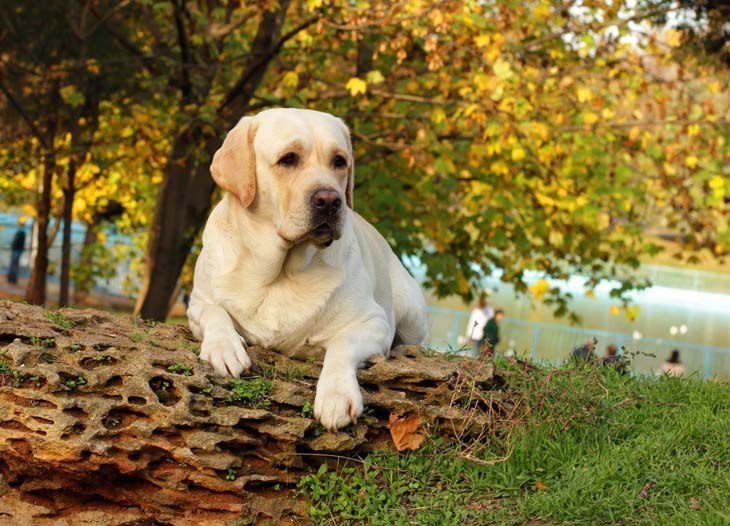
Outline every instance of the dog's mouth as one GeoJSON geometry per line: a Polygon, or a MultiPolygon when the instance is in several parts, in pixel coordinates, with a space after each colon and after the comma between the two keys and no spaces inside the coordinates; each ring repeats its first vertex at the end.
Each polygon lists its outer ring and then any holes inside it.
{"type": "Polygon", "coordinates": [[[325,222],[315,227],[310,234],[310,240],[319,248],[325,248],[330,246],[335,239],[335,232],[333,228],[330,224],[325,222]]]}

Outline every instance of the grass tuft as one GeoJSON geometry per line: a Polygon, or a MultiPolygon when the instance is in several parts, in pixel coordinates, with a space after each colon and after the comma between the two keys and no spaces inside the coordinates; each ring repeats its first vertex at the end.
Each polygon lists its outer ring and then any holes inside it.
{"type": "Polygon", "coordinates": [[[250,378],[248,379],[232,379],[228,381],[227,387],[231,392],[226,401],[232,403],[236,403],[252,407],[268,407],[270,404],[269,396],[273,389],[273,382],[265,378],[250,378]]]}

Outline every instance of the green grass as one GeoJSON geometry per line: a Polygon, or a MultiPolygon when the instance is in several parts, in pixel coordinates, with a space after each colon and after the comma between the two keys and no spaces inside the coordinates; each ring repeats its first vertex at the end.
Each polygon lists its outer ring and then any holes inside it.
{"type": "Polygon", "coordinates": [[[168,371],[177,374],[181,374],[185,376],[191,376],[193,373],[193,369],[191,365],[184,364],[180,362],[176,362],[175,364],[168,366],[168,371]]]}
{"type": "Polygon", "coordinates": [[[252,407],[268,407],[270,404],[269,396],[273,389],[273,382],[265,378],[243,378],[239,379],[230,379],[226,387],[230,390],[230,394],[226,399],[227,402],[252,407]]]}
{"type": "Polygon", "coordinates": [[[51,310],[45,312],[45,317],[55,325],[67,330],[68,330],[74,327],[74,322],[59,312],[57,311],[49,311],[51,310]]]}
{"type": "Polygon", "coordinates": [[[300,489],[307,500],[310,516],[319,524],[440,525],[525,524],[715,525],[730,524],[730,385],[675,378],[637,379],[595,365],[571,365],[561,369],[525,371],[516,366],[499,362],[498,370],[506,380],[505,393],[517,409],[504,416],[492,433],[476,442],[453,443],[431,438],[420,450],[403,454],[375,453],[365,458],[364,463],[329,471],[325,468],[301,481],[300,489]],[[469,453],[476,461],[465,458],[469,453]]]}

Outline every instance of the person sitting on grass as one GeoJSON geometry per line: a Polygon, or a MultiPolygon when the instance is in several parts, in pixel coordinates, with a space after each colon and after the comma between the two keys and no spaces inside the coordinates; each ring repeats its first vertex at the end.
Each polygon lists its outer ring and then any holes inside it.
{"type": "Polygon", "coordinates": [[[488,356],[493,356],[496,347],[500,340],[500,325],[503,318],[504,312],[502,309],[497,309],[494,314],[494,316],[487,321],[484,330],[484,338],[483,353],[488,356]]]}
{"type": "Polygon", "coordinates": [[[627,372],[627,364],[618,354],[618,350],[615,344],[609,344],[606,348],[606,354],[601,361],[602,365],[606,365],[614,367],[618,371],[622,373],[627,372]]]}
{"type": "Polygon", "coordinates": [[[596,341],[592,338],[583,344],[575,348],[571,353],[572,358],[578,361],[591,361],[595,359],[594,349],[596,341]]]}
{"type": "Polygon", "coordinates": [[[669,376],[677,377],[681,377],[685,375],[686,370],[680,359],[680,353],[678,349],[673,349],[670,356],[663,364],[661,370],[658,374],[665,374],[669,376]]]}

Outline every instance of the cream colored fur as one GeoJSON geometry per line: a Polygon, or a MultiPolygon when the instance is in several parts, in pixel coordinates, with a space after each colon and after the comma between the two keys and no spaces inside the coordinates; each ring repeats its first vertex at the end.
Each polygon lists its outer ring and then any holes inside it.
{"type": "Polygon", "coordinates": [[[355,370],[373,354],[387,355],[396,336],[404,343],[423,344],[427,333],[426,308],[422,292],[380,234],[353,210],[354,163],[348,130],[340,120],[328,114],[308,110],[275,109],[242,119],[229,135],[210,166],[214,177],[228,192],[211,213],[203,234],[203,249],[197,261],[188,317],[193,334],[202,341],[201,358],[209,362],[219,374],[238,376],[252,365],[246,351],[246,345],[264,345],[292,355],[299,349],[318,345],[325,349],[324,365],[318,382],[314,406],[315,417],[329,430],[341,428],[356,420],[364,408],[355,370]],[[343,202],[329,240],[313,232],[311,194],[321,187],[339,192],[343,202]],[[292,151],[300,161],[295,167],[282,165],[281,158],[292,151]],[[338,167],[332,162],[335,155],[346,157],[347,167],[338,167]]]}

